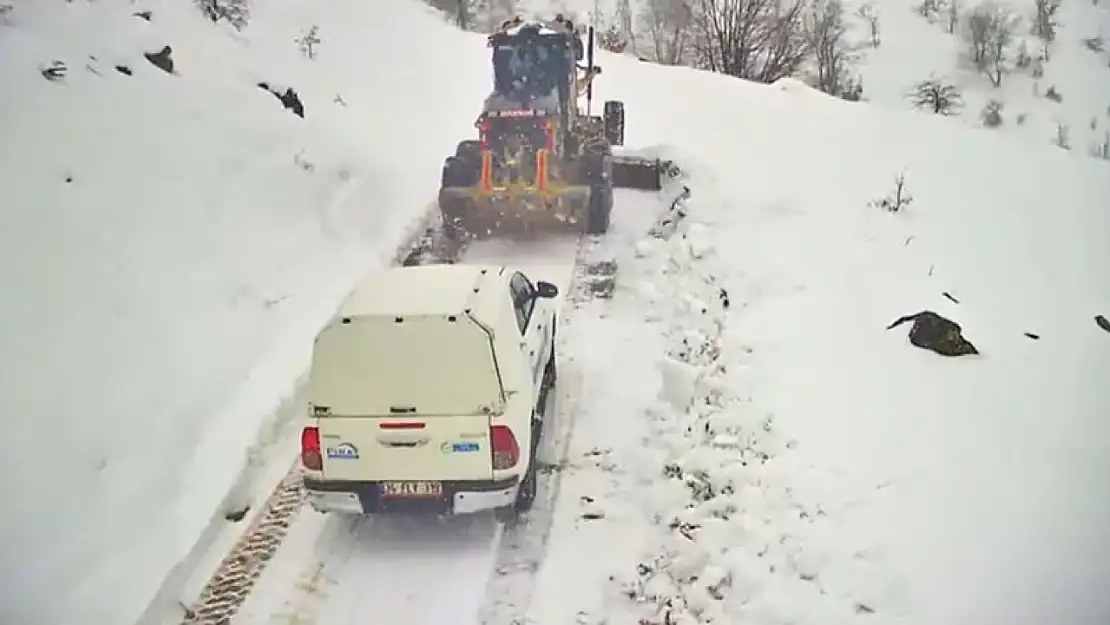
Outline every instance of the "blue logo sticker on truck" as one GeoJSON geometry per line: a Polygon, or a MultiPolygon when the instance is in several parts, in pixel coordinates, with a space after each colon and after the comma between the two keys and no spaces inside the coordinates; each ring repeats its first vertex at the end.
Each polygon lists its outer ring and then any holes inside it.
{"type": "Polygon", "coordinates": [[[445,454],[478,452],[480,449],[480,444],[476,442],[461,441],[453,442],[447,441],[441,444],[441,451],[445,454]]]}
{"type": "Polygon", "coordinates": [[[327,447],[326,452],[327,458],[332,459],[359,459],[359,452],[357,447],[350,443],[345,442],[333,447],[327,447]]]}

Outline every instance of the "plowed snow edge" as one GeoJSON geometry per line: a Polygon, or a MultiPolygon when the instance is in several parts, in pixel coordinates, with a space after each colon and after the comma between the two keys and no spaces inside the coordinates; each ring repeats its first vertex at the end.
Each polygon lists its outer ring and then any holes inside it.
{"type": "MultiPolygon", "coordinates": [[[[299,462],[293,461],[288,471],[272,491],[247,528],[222,560],[194,602],[184,608],[181,625],[227,625],[249,595],[255,583],[284,540],[289,529],[300,513],[305,499],[299,462]]],[[[434,235],[434,217],[430,214],[410,234],[398,248],[392,265],[424,264],[442,261],[456,254],[459,250],[449,250],[434,235]]]]}

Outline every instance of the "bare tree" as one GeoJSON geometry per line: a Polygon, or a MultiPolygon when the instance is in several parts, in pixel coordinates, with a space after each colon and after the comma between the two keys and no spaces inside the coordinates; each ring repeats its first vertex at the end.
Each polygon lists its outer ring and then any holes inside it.
{"type": "Polygon", "coordinates": [[[195,5],[212,23],[226,22],[240,32],[248,23],[250,15],[250,0],[194,0],[195,5]]]}
{"type": "Polygon", "coordinates": [[[478,7],[479,0],[424,0],[428,5],[440,11],[460,28],[464,30],[469,30],[475,27],[476,11],[478,7]]]}
{"type": "Polygon", "coordinates": [[[636,48],[633,24],[633,12],[630,4],[630,0],[616,0],[615,21],[621,36],[634,52],[636,48]]]}
{"type": "Polygon", "coordinates": [[[836,96],[844,95],[850,85],[849,67],[853,54],[847,41],[848,26],[844,18],[844,8],[839,0],[816,0],[811,11],[807,11],[805,19],[806,32],[809,39],[808,45],[813,54],[816,74],[814,86],[823,92],[836,96]]]}
{"type": "Polygon", "coordinates": [[[694,0],[693,7],[694,50],[697,64],[701,68],[746,79],[767,83],[795,74],[809,58],[810,48],[804,21],[807,0],[694,0]]]}
{"type": "Polygon", "coordinates": [[[920,82],[913,86],[907,96],[916,108],[927,109],[936,114],[948,116],[956,114],[963,106],[963,101],[960,92],[954,85],[943,83],[939,80],[931,78],[920,82]]]}
{"type": "Polygon", "coordinates": [[[921,0],[921,1],[916,8],[917,13],[931,22],[934,20],[939,12],[941,5],[941,0],[921,0]]]}
{"type": "Polygon", "coordinates": [[[648,50],[646,54],[653,61],[668,65],[678,65],[687,61],[689,57],[693,11],[689,0],[645,0],[641,6],[637,19],[641,31],[647,40],[648,50]]]}
{"type": "Polygon", "coordinates": [[[976,70],[988,77],[994,86],[999,87],[1007,70],[1008,59],[1020,19],[1011,13],[1005,6],[989,0],[972,9],[967,18],[963,34],[967,47],[967,52],[969,59],[976,70]]]}
{"type": "Polygon", "coordinates": [[[1034,0],[1035,9],[1031,31],[1032,33],[1046,43],[1050,43],[1055,40],[1058,24],[1056,15],[1060,7],[1061,0],[1034,0]]]}
{"type": "Polygon", "coordinates": [[[949,0],[947,9],[947,30],[949,34],[955,34],[959,25],[962,12],[962,5],[961,0],[949,0]]]}
{"type": "Polygon", "coordinates": [[[473,7],[475,18],[473,27],[485,32],[493,32],[504,22],[516,16],[518,12],[518,0],[475,0],[473,7]]]}
{"type": "Polygon", "coordinates": [[[873,48],[879,47],[881,43],[879,17],[872,3],[868,2],[857,7],[856,15],[864,21],[868,29],[869,40],[873,48]]]}

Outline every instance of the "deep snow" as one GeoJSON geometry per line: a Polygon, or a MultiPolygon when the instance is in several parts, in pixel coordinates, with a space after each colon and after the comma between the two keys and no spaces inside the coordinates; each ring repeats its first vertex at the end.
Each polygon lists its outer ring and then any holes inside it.
{"type": "Polygon", "coordinates": [[[0,534],[0,560],[21,563],[19,576],[7,576],[0,590],[0,620],[8,622],[121,624],[134,621],[171,567],[189,552],[247,460],[246,450],[306,363],[311,337],[367,264],[386,262],[431,198],[443,158],[473,123],[473,110],[433,105],[442,92],[475,102],[484,94],[485,70],[475,61],[440,76],[446,61],[435,47],[406,45],[413,18],[444,42],[466,37],[411,10],[376,9],[377,31],[367,39],[367,8],[358,4],[337,5],[321,16],[297,2],[272,2],[256,11],[251,29],[241,35],[205,22],[189,3],[104,0],[95,3],[19,2],[0,28],[0,187],[6,190],[0,213],[1,291],[0,350],[5,360],[0,395],[8,429],[1,452],[6,480],[0,492],[9,503],[0,534]],[[255,82],[294,85],[306,104],[306,120],[297,120],[255,82]],[[323,34],[316,61],[305,60],[294,41],[315,23],[323,34]],[[140,55],[172,45],[176,75],[163,74],[140,55]],[[70,67],[63,81],[49,82],[38,71],[58,59],[70,67]],[[401,93],[428,106],[408,106],[396,94],[401,93]],[[126,64],[134,75],[119,74],[115,64],[126,64]],[[151,9],[151,22],[132,14],[151,9]]]}
{"type": "MultiPolygon", "coordinates": [[[[1110,174],[1102,162],[954,121],[833,100],[789,81],[767,87],[603,54],[598,97],[626,100],[630,144],[663,147],[688,173],[691,215],[671,240],[622,247],[620,288],[612,302],[579,309],[569,352],[588,373],[552,534],[526,610],[539,623],[596,622],[628,609],[649,618],[660,605],[630,605],[621,584],[670,602],[678,613],[700,606],[758,625],[852,621],[1102,625],[1110,613],[1103,590],[1110,582],[1110,398],[1100,380],[1110,361],[1110,338],[1091,319],[1110,310],[1110,284],[1101,273],[1110,260],[1110,174]],[[903,330],[883,330],[894,317],[932,307],[957,319],[984,355],[949,361],[909,347],[903,330]],[[688,510],[687,486],[662,474],[694,468],[733,492],[688,510]],[[897,215],[870,206],[903,170],[914,203],[897,215]],[[688,575],[727,580],[721,600],[706,599],[688,575]],[[677,358],[682,337],[707,343],[712,357],[677,358]],[[583,523],[577,513],[585,495],[597,499],[607,518],[583,523]],[[637,589],[640,562],[661,574],[643,591],[637,589]],[[715,406],[684,412],[712,392],[715,406]],[[705,518],[731,506],[727,523],[705,518]],[[581,457],[606,448],[605,463],[581,457]],[[735,467],[749,453],[769,459],[735,467]]],[[[0,390],[7,427],[3,469],[28,481],[5,483],[2,496],[22,504],[4,514],[0,559],[21,565],[0,589],[4,622],[130,623],[208,524],[240,470],[259,429],[303,369],[312,334],[365,264],[386,262],[431,197],[442,158],[467,133],[489,79],[481,38],[455,32],[415,3],[332,3],[326,9],[280,0],[259,9],[246,33],[233,35],[170,3],[21,3],[0,32],[0,66],[7,94],[0,105],[0,186],[4,187],[1,351],[7,360],[0,390]],[[306,100],[306,121],[294,119],[254,82],[294,84],[306,100]],[[292,40],[316,22],[323,40],[317,61],[304,60],[292,40]],[[140,57],[170,42],[179,75],[163,75],[140,57]],[[37,69],[58,57],[72,68],[62,84],[44,81],[37,69]],[[154,10],[151,23],[130,16],[147,5],[154,10]],[[129,62],[133,77],[111,68],[129,62]]]]}

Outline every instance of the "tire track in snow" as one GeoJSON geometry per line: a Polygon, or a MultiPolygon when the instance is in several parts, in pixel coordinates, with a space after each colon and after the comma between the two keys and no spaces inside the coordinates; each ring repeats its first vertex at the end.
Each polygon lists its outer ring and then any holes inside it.
{"type": "MultiPolygon", "coordinates": [[[[554,514],[578,409],[577,402],[581,394],[582,382],[581,373],[571,359],[559,359],[559,378],[552,420],[557,427],[545,431],[538,455],[545,469],[538,478],[536,501],[532,509],[518,522],[506,527],[500,554],[486,591],[486,601],[480,613],[480,623],[487,625],[522,623],[531,602],[535,576],[543,560],[554,519],[554,514]]],[[[592,298],[582,280],[591,256],[599,247],[600,237],[584,237],[575,258],[575,270],[568,289],[568,301],[576,310],[592,298]]],[[[564,316],[562,324],[563,329],[573,325],[574,315],[564,316]]],[[[565,354],[566,334],[560,333],[560,354],[565,354]]]]}
{"type": "Polygon", "coordinates": [[[286,476],[268,498],[262,511],[224,559],[192,608],[187,608],[182,625],[219,625],[228,623],[247,596],[269,560],[280,545],[305,501],[299,464],[295,462],[286,476]]]}
{"type": "MultiPolygon", "coordinates": [[[[258,579],[283,542],[290,528],[302,509],[305,499],[299,462],[295,460],[287,473],[273,490],[262,507],[205,584],[196,600],[185,608],[180,625],[225,625],[230,622],[249,595],[258,579]]],[[[397,250],[394,264],[398,265],[419,255],[421,264],[439,260],[434,244],[428,239],[430,217],[426,217],[420,227],[414,231],[397,250]],[[420,254],[423,249],[427,256],[420,254]]],[[[345,185],[337,190],[338,202],[350,196],[353,187],[345,185]]]]}

